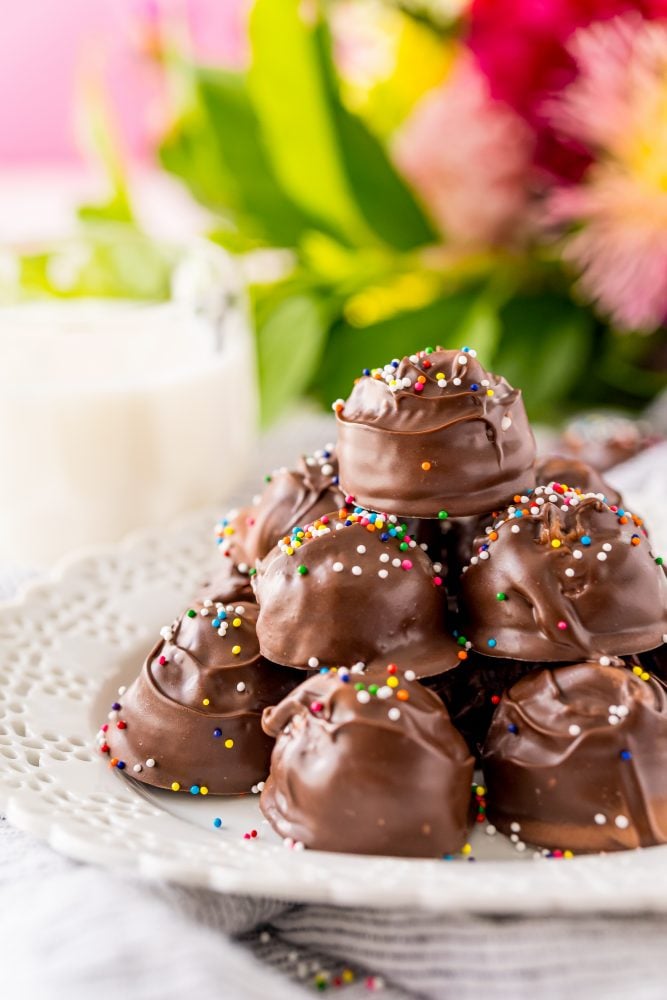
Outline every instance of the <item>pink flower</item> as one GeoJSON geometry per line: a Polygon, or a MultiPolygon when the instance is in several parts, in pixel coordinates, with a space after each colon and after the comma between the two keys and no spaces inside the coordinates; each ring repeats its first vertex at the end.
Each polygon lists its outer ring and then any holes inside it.
{"type": "Polygon", "coordinates": [[[576,77],[577,68],[567,43],[577,29],[629,11],[638,11],[648,18],[667,17],[667,0],[473,0],[469,23],[468,44],[488,80],[492,96],[506,102],[519,112],[537,133],[536,162],[552,175],[574,179],[579,177],[590,161],[583,150],[575,141],[558,139],[543,112],[544,101],[560,91],[576,77]]]}
{"type": "Polygon", "coordinates": [[[516,234],[527,203],[526,176],[532,153],[530,132],[518,116],[506,106],[491,99],[487,83],[471,59],[462,57],[446,83],[423,98],[396,137],[394,153],[398,166],[414,186],[441,230],[451,241],[461,246],[481,246],[499,243],[516,234]]]}
{"type": "Polygon", "coordinates": [[[558,99],[545,106],[553,122],[565,135],[574,137],[597,158],[578,185],[556,191],[551,198],[551,218],[576,225],[578,230],[566,238],[564,255],[580,272],[581,291],[621,328],[650,331],[667,320],[667,24],[647,21],[636,15],[629,15],[585,29],[576,35],[570,48],[578,70],[577,78],[558,99]]]}

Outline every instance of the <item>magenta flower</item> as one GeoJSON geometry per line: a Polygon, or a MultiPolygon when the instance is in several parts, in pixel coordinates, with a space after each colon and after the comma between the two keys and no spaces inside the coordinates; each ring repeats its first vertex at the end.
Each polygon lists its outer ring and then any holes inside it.
{"type": "Polygon", "coordinates": [[[630,11],[638,11],[648,18],[667,17],[667,0],[473,0],[469,23],[468,44],[489,82],[491,95],[508,103],[534,128],[537,136],[536,162],[554,176],[578,179],[589,162],[586,152],[573,140],[558,139],[543,112],[544,101],[559,92],[575,78],[577,69],[567,43],[578,28],[630,11]]]}
{"type": "Polygon", "coordinates": [[[522,217],[527,205],[527,174],[532,155],[532,141],[529,129],[511,109],[490,97],[488,84],[471,58],[463,55],[447,81],[422,99],[395,138],[394,155],[398,166],[413,185],[444,235],[458,247],[477,247],[497,244],[520,235],[522,217]]]}
{"type": "Polygon", "coordinates": [[[596,158],[579,184],[555,191],[550,201],[551,218],[577,227],[565,241],[564,256],[580,273],[580,290],[621,328],[650,331],[667,320],[667,23],[646,21],[634,13],[579,31],[572,42],[571,52],[577,68],[577,78],[558,99],[544,106],[556,128],[581,143],[596,158]]]}

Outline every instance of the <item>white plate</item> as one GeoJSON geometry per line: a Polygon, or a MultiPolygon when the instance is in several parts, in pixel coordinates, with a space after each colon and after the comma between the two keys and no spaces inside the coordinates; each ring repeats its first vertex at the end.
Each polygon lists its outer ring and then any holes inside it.
{"type": "Polygon", "coordinates": [[[472,837],[474,864],[462,858],[451,861],[405,860],[286,850],[261,817],[256,798],[198,798],[148,790],[111,768],[95,748],[95,736],[120,685],[131,681],[160,627],[185,608],[210,560],[212,512],[204,512],[182,521],[168,530],[143,533],[116,547],[96,550],[65,563],[49,580],[30,586],[16,601],[0,606],[0,805],[11,822],[45,840],[70,857],[152,877],[224,891],[345,904],[499,913],[667,910],[667,848],[564,860],[536,860],[530,847],[522,856],[501,836],[490,838],[479,828],[472,837]],[[244,840],[243,833],[258,830],[257,839],[244,840]],[[213,827],[215,816],[223,820],[220,830],[213,827]]]}

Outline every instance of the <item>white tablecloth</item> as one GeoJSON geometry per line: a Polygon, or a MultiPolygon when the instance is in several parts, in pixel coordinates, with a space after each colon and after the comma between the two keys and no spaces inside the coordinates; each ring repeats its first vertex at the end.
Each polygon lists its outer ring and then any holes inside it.
{"type": "MultiPolygon", "coordinates": [[[[0,820],[0,997],[7,1000],[181,1000],[185,997],[290,1000],[319,991],[318,982],[350,1000],[381,990],[384,998],[431,997],[440,1000],[536,1000],[663,1000],[667,995],[665,960],[667,917],[655,916],[516,919],[425,915],[391,910],[391,899],[381,912],[312,905],[300,906],[131,881],[122,875],[71,862],[0,820]]],[[[611,477],[623,490],[629,507],[646,514],[657,548],[667,552],[667,444],[624,465],[611,477]]],[[[11,593],[23,571],[7,571],[0,579],[0,595],[11,593]]]]}

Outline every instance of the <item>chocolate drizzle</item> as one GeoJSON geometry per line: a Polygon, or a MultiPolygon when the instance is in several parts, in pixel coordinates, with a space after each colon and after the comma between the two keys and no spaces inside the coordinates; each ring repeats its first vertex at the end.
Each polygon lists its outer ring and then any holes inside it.
{"type": "Polygon", "coordinates": [[[488,788],[488,816],[502,832],[520,832],[521,839],[546,847],[579,851],[605,851],[667,843],[667,773],[663,765],[667,754],[667,691],[661,682],[647,675],[645,680],[623,666],[583,663],[551,670],[539,670],[522,679],[502,697],[484,747],[483,766],[488,788]]]}
{"type": "Polygon", "coordinates": [[[452,516],[479,514],[503,506],[517,489],[524,490],[534,485],[535,447],[519,391],[512,388],[504,379],[485,371],[472,351],[437,350],[404,358],[359,379],[347,401],[338,405],[340,478],[342,486],[362,505],[406,516],[435,517],[443,510],[452,516]]]}

